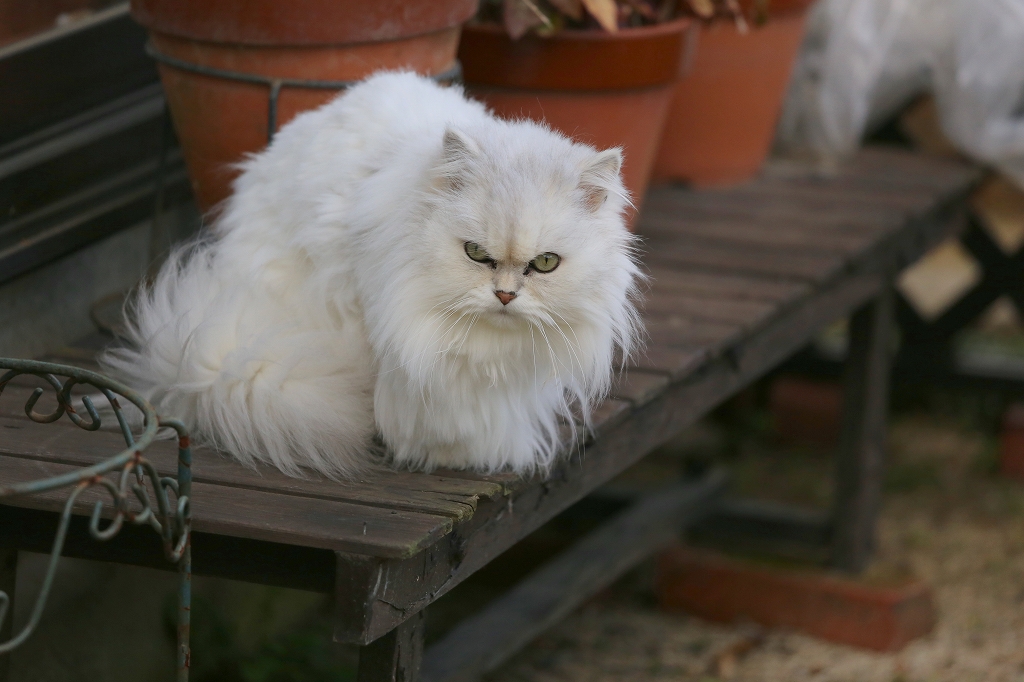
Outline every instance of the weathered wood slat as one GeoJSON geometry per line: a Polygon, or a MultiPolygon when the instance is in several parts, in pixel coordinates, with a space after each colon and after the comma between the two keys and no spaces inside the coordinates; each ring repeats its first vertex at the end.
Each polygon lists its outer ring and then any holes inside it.
{"type": "Polygon", "coordinates": [[[628,364],[629,368],[634,368],[666,373],[673,380],[687,373],[702,363],[707,356],[707,350],[703,348],[677,347],[651,342],[635,354],[628,364]]]}
{"type": "Polygon", "coordinates": [[[716,471],[701,482],[675,486],[642,499],[591,533],[553,560],[530,575],[479,613],[465,620],[425,653],[421,682],[469,682],[495,670],[521,648],[567,615],[581,603],[656,551],[675,541],[680,531],[712,510],[714,498],[724,489],[725,475],[716,471]]]}
{"type": "Polygon", "coordinates": [[[669,376],[664,373],[647,371],[640,369],[625,371],[618,375],[611,392],[613,397],[631,402],[635,406],[639,406],[649,401],[670,383],[669,376]]]}
{"type": "Polygon", "coordinates": [[[671,314],[664,317],[647,317],[645,321],[648,339],[651,346],[663,346],[682,349],[702,349],[711,354],[716,354],[733,341],[741,337],[745,327],[718,322],[689,318],[676,314],[671,314]]]}
{"type": "Polygon", "coordinates": [[[656,284],[644,306],[645,317],[653,317],[678,315],[694,320],[720,322],[728,324],[748,326],[757,323],[777,308],[777,303],[731,298],[724,299],[679,292],[665,293],[656,284]]]}
{"type": "Polygon", "coordinates": [[[828,278],[842,269],[845,259],[841,257],[753,248],[737,249],[734,245],[693,238],[682,235],[672,243],[662,246],[645,254],[647,262],[686,268],[691,267],[711,269],[729,273],[747,273],[772,276],[793,280],[818,281],[828,278]]]}
{"type": "Polygon", "coordinates": [[[812,286],[808,283],[770,277],[745,274],[731,274],[713,270],[690,268],[682,270],[655,263],[648,263],[647,268],[650,279],[650,296],[669,296],[679,292],[691,295],[701,295],[718,300],[748,300],[775,303],[786,300],[791,300],[811,292],[812,286]]]}
{"type": "MultiPolygon", "coordinates": [[[[449,533],[453,526],[452,518],[304,497],[193,482],[193,526],[196,531],[278,543],[352,552],[367,552],[399,558],[413,555],[449,533]]],[[[18,457],[0,456],[0,484],[39,479],[75,471],[78,467],[18,457]]],[[[62,511],[68,494],[66,489],[11,499],[21,506],[48,511],[62,511]]],[[[104,499],[102,490],[94,489],[82,494],[76,503],[75,512],[80,515],[91,515],[93,502],[104,499]]]]}
{"type": "MultiPolygon", "coordinates": [[[[471,515],[479,498],[503,495],[502,487],[495,483],[400,471],[367,472],[359,481],[338,481],[292,478],[270,467],[262,466],[255,470],[244,467],[223,455],[204,448],[196,448],[193,453],[193,479],[198,482],[306,497],[357,503],[372,506],[435,514],[461,519],[471,515]]],[[[65,420],[52,424],[37,424],[27,419],[0,418],[0,453],[31,457],[38,460],[86,467],[113,456],[124,448],[124,442],[119,434],[103,432],[85,433],[65,420]]],[[[173,475],[177,466],[177,451],[174,441],[157,441],[147,449],[146,455],[163,475],[173,475]]]]}
{"type": "MultiPolygon", "coordinates": [[[[936,163],[932,157],[878,147],[869,147],[862,150],[835,168],[823,179],[838,183],[872,187],[877,186],[924,186],[937,191],[947,191],[951,187],[970,184],[978,179],[977,168],[966,164],[948,163],[936,163]]],[[[769,175],[784,178],[806,178],[808,174],[805,165],[802,173],[797,164],[776,161],[768,165],[769,175]]]]}
{"type": "Polygon", "coordinates": [[[803,252],[819,252],[827,254],[847,254],[852,250],[863,248],[885,230],[880,224],[869,230],[861,229],[856,230],[836,228],[831,230],[823,229],[818,224],[806,225],[788,223],[772,224],[768,230],[764,223],[738,219],[709,218],[684,222],[684,230],[680,230],[680,216],[666,213],[657,213],[643,217],[644,235],[650,238],[656,237],[659,248],[664,244],[672,243],[682,231],[689,236],[711,239],[743,246],[747,245],[778,249],[794,249],[803,252]]]}
{"type": "MultiPolygon", "coordinates": [[[[723,203],[734,205],[755,205],[771,207],[790,205],[800,205],[806,214],[828,214],[834,211],[839,213],[854,212],[858,215],[868,217],[919,209],[930,204],[937,194],[933,188],[917,186],[865,186],[856,182],[839,182],[807,178],[802,181],[782,180],[769,177],[733,187],[694,192],[692,199],[688,198],[687,206],[707,206],[723,203]]],[[[655,211],[662,210],[663,203],[658,202],[655,211]]]]}
{"type": "MultiPolygon", "coordinates": [[[[662,202],[652,214],[663,214],[674,218],[679,221],[681,229],[688,223],[706,220],[746,220],[763,225],[767,229],[776,224],[804,225],[808,227],[818,226],[821,230],[836,229],[852,230],[854,225],[862,225],[864,229],[885,231],[898,228],[900,212],[894,212],[890,209],[878,208],[870,212],[852,210],[815,213],[804,210],[798,202],[768,204],[713,202],[679,204],[680,196],[664,197],[662,202]]],[[[643,237],[643,223],[637,229],[643,237]]],[[[645,211],[649,208],[645,202],[645,211]]]]}

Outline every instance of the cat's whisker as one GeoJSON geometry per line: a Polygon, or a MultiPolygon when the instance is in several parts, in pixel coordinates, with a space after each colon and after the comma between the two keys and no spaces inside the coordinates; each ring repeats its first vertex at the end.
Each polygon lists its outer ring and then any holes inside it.
{"type": "Polygon", "coordinates": [[[552,310],[551,313],[556,316],[562,321],[572,334],[576,342],[575,349],[559,325],[554,325],[554,328],[559,331],[565,341],[568,348],[576,360],[580,368],[581,374],[585,379],[586,375],[586,371],[580,358],[577,351],[582,352],[582,347],[577,336],[575,331],[565,318],[558,313],[552,310]]]}
{"type": "Polygon", "coordinates": [[[538,380],[537,371],[538,371],[536,353],[536,343],[534,331],[534,325],[531,320],[527,320],[528,325],[530,330],[531,337],[532,353],[534,368],[534,380],[536,384],[538,380]]]}
{"type": "MultiPolygon", "coordinates": [[[[574,384],[577,379],[575,373],[574,359],[578,362],[574,349],[568,339],[551,317],[545,313],[546,320],[551,328],[559,333],[566,345],[566,347],[570,354],[570,365],[566,368],[559,358],[558,362],[561,366],[567,369],[574,384]]],[[[579,363],[581,372],[585,375],[585,371],[581,363],[579,363]]],[[[543,325],[540,325],[539,328],[544,335],[543,325]]],[[[548,342],[550,347],[550,339],[548,342]]]]}
{"type": "Polygon", "coordinates": [[[588,384],[587,379],[588,375],[582,364],[577,352],[582,353],[582,348],[577,335],[571,324],[561,315],[554,311],[550,311],[564,322],[576,340],[576,349],[574,350],[568,339],[560,329],[560,327],[556,327],[562,334],[565,339],[567,345],[580,364],[581,374],[583,378],[577,398],[582,410],[585,424],[589,423],[590,401],[594,400],[599,397],[593,393],[593,388],[588,384]]]}
{"type": "MultiPolygon", "coordinates": [[[[473,327],[475,325],[479,315],[478,313],[474,313],[472,316],[464,334],[463,339],[455,353],[456,361],[461,353],[462,348],[469,337],[473,327]]],[[[450,367],[454,368],[454,363],[452,363],[450,367]]]]}
{"type": "MultiPolygon", "coordinates": [[[[434,339],[437,335],[439,330],[450,317],[457,312],[457,308],[468,300],[469,296],[464,296],[447,303],[446,307],[436,316],[438,319],[438,324],[419,353],[412,358],[388,370],[381,372],[381,374],[385,374],[399,370],[404,369],[414,362],[419,360],[431,349],[434,339]]],[[[441,305],[445,305],[445,301],[432,307],[428,313],[432,311],[441,305]]]]}

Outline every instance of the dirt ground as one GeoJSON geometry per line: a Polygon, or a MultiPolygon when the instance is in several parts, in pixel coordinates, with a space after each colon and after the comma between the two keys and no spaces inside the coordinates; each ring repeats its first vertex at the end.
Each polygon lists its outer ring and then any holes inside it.
{"type": "MultiPolygon", "coordinates": [[[[606,682],[633,680],[707,681],[727,678],[747,682],[974,682],[1024,682],[1024,486],[1000,479],[993,474],[994,442],[991,432],[963,422],[945,411],[912,411],[895,418],[890,433],[891,455],[875,570],[908,569],[933,586],[940,622],[932,633],[895,654],[878,654],[819,641],[793,632],[768,631],[746,655],[722,657],[750,636],[751,625],[722,626],[659,611],[644,578],[634,575],[542,637],[490,682],[606,682]]],[[[734,462],[738,487],[773,491],[773,499],[822,504],[828,501],[828,459],[807,452],[767,450],[746,442],[734,462]]]]}

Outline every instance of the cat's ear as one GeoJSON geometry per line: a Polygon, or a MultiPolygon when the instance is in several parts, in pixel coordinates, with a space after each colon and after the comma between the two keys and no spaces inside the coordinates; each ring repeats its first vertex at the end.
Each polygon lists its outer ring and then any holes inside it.
{"type": "Polygon", "coordinates": [[[479,148],[475,141],[474,141],[463,133],[453,128],[447,128],[444,134],[442,147],[443,151],[442,156],[444,162],[449,163],[463,161],[473,158],[478,153],[479,148]]]}
{"type": "Polygon", "coordinates": [[[594,154],[583,166],[579,186],[583,194],[585,204],[590,211],[595,211],[603,205],[607,199],[609,188],[617,185],[622,163],[622,152],[620,148],[612,148],[594,154]]]}
{"type": "Polygon", "coordinates": [[[456,190],[460,189],[465,183],[465,176],[468,171],[468,163],[480,152],[477,143],[463,133],[449,127],[444,134],[442,146],[441,162],[437,169],[437,184],[445,189],[456,190]]]}

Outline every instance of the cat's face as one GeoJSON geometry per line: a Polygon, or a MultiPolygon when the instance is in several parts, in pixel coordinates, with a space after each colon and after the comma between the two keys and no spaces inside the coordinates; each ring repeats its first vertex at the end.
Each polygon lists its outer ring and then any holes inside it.
{"type": "Polygon", "coordinates": [[[449,130],[444,139],[441,162],[434,180],[434,197],[425,237],[431,255],[426,297],[451,320],[471,320],[474,325],[528,335],[556,326],[572,332],[608,327],[624,305],[637,269],[631,257],[632,238],[621,219],[626,197],[619,175],[622,154],[616,149],[599,152],[570,142],[538,126],[518,123],[507,139],[474,139],[471,134],[449,130]]]}

